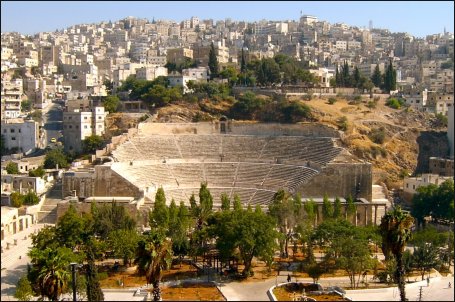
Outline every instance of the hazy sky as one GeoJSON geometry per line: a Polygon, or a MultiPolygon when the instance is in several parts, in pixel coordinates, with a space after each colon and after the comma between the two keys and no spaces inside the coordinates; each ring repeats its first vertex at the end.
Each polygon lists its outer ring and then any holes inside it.
{"type": "Polygon", "coordinates": [[[448,32],[454,33],[454,1],[372,1],[257,1],[116,1],[20,1],[1,1],[1,32],[15,31],[25,34],[33,34],[43,31],[52,31],[83,23],[94,23],[111,20],[115,21],[131,15],[140,18],[173,20],[177,22],[196,16],[203,19],[223,20],[227,18],[238,21],[257,21],[262,19],[273,20],[298,20],[301,13],[315,16],[319,19],[333,23],[340,22],[359,27],[368,27],[369,20],[373,20],[373,26],[379,28],[386,28],[393,32],[407,32],[420,38],[430,34],[443,32],[445,26],[448,32]]]}

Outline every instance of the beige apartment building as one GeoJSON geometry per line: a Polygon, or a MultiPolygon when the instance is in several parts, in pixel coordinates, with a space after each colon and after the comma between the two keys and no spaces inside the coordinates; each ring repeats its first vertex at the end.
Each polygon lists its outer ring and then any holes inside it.
{"type": "Polygon", "coordinates": [[[104,112],[104,107],[95,107],[90,111],[83,111],[79,109],[74,109],[72,112],[63,112],[63,135],[65,151],[80,152],[82,151],[82,141],[86,138],[92,135],[97,135],[102,136],[105,132],[105,118],[108,112],[104,112]]]}

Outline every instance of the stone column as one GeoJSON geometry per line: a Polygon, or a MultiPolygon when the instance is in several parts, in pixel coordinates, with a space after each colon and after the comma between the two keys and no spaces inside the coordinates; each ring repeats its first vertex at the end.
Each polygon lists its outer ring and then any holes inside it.
{"type": "Polygon", "coordinates": [[[377,223],[377,213],[378,205],[375,204],[374,207],[375,208],[374,215],[374,224],[376,227],[377,223]]]}
{"type": "Polygon", "coordinates": [[[364,226],[367,226],[368,220],[368,205],[364,205],[364,216],[365,214],[364,221],[364,226]]]}

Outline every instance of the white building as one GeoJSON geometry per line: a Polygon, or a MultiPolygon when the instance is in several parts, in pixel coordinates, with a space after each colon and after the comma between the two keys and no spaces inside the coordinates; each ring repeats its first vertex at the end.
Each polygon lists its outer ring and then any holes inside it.
{"type": "Polygon", "coordinates": [[[450,176],[440,176],[436,174],[422,174],[422,176],[418,177],[413,177],[405,178],[404,180],[404,184],[403,191],[408,194],[413,195],[417,193],[417,189],[420,187],[424,186],[428,186],[430,184],[434,184],[438,186],[441,184],[445,181],[454,178],[450,176]]]}
{"type": "Polygon", "coordinates": [[[92,111],[82,111],[79,109],[75,109],[71,112],[63,112],[63,135],[65,151],[82,152],[82,141],[87,137],[94,135],[102,136],[105,132],[105,118],[108,112],[104,112],[104,107],[94,107],[92,111]]]}
{"type": "Polygon", "coordinates": [[[39,131],[39,127],[38,123],[32,120],[23,121],[22,119],[15,119],[11,120],[6,120],[2,121],[1,126],[1,132],[4,137],[5,143],[6,148],[11,149],[16,148],[20,152],[27,154],[31,153],[37,148],[43,147],[40,142],[39,131]]]}

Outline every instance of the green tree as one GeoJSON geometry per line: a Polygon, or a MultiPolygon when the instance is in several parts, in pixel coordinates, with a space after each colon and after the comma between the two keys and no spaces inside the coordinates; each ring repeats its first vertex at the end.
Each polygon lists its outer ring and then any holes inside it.
{"type": "Polygon", "coordinates": [[[226,193],[222,193],[221,196],[221,209],[222,211],[226,211],[230,210],[230,203],[231,203],[229,198],[227,194],[226,193]]]}
{"type": "Polygon", "coordinates": [[[440,263],[438,256],[438,251],[437,247],[430,243],[422,243],[415,247],[414,252],[412,255],[412,259],[413,267],[420,272],[422,280],[424,280],[425,274],[426,272],[430,272],[432,268],[436,268],[440,263]]]}
{"type": "Polygon", "coordinates": [[[64,247],[59,247],[56,249],[52,249],[48,247],[43,250],[40,250],[34,247],[29,251],[29,256],[33,265],[32,269],[36,271],[37,278],[36,281],[40,294],[52,301],[58,301],[60,295],[67,291],[71,276],[70,271],[70,262],[80,262],[79,257],[73,253],[71,249],[64,247]]]}
{"type": "Polygon", "coordinates": [[[351,283],[351,288],[357,288],[361,277],[363,272],[373,267],[373,260],[371,257],[371,253],[368,246],[368,242],[364,240],[360,240],[357,238],[344,237],[340,239],[340,256],[337,262],[340,268],[341,268],[347,272],[351,283]],[[357,283],[356,280],[356,275],[357,277],[357,283]]]}
{"type": "Polygon", "coordinates": [[[115,230],[110,233],[108,237],[109,246],[111,247],[114,253],[115,257],[123,259],[124,266],[130,265],[131,259],[134,259],[135,255],[136,248],[139,241],[139,236],[136,230],[122,229],[118,229],[120,230],[115,230]]]}
{"type": "Polygon", "coordinates": [[[332,204],[329,200],[327,194],[324,194],[323,200],[322,211],[322,215],[324,219],[328,219],[333,217],[334,215],[334,209],[332,204]]]}
{"type": "Polygon", "coordinates": [[[88,222],[78,213],[73,205],[70,206],[63,216],[62,215],[58,221],[56,232],[57,238],[60,243],[60,245],[65,246],[73,250],[76,248],[79,249],[81,245],[85,242],[89,235],[92,231],[88,222]]]}
{"type": "Polygon", "coordinates": [[[243,74],[246,70],[246,64],[244,50],[242,47],[241,56],[241,71],[243,74]]]}
{"type": "Polygon", "coordinates": [[[155,201],[153,209],[150,214],[149,221],[152,228],[156,231],[165,234],[168,228],[169,224],[169,210],[166,204],[166,199],[164,191],[161,186],[157,191],[155,197],[155,201]]]}
{"type": "Polygon", "coordinates": [[[312,199],[311,198],[305,202],[303,206],[308,218],[311,223],[315,223],[315,220],[317,216],[317,206],[316,202],[312,199]]]}
{"type": "Polygon", "coordinates": [[[25,100],[21,101],[21,111],[26,112],[27,112],[31,111],[32,107],[32,105],[30,101],[28,100],[25,100]]]}
{"type": "Polygon", "coordinates": [[[269,214],[275,219],[278,229],[281,234],[279,239],[281,256],[287,258],[288,256],[288,245],[294,230],[296,223],[296,214],[294,210],[294,201],[291,195],[283,190],[279,190],[274,196],[272,202],[269,206],[269,214]]]}
{"type": "Polygon", "coordinates": [[[96,266],[95,263],[95,255],[94,251],[95,247],[91,240],[87,245],[88,247],[87,252],[87,256],[86,277],[86,285],[87,301],[104,301],[104,295],[101,289],[96,266]]]}
{"type": "Polygon", "coordinates": [[[20,301],[30,301],[33,296],[33,292],[31,284],[26,275],[23,275],[18,281],[14,295],[14,297],[20,301]]]}
{"type": "Polygon", "coordinates": [[[106,111],[107,111],[110,113],[117,112],[117,110],[120,104],[120,100],[118,96],[114,95],[107,95],[103,100],[103,105],[106,111]]]}
{"type": "Polygon", "coordinates": [[[334,201],[334,207],[333,205],[334,210],[333,213],[333,217],[334,219],[338,219],[341,218],[342,212],[342,207],[340,199],[337,196],[334,201]]]}
{"type": "Polygon", "coordinates": [[[258,98],[256,96],[253,92],[247,91],[243,95],[239,97],[238,101],[231,107],[231,115],[236,118],[245,119],[254,119],[256,111],[263,105],[263,102],[258,98]]]}
{"type": "Polygon", "coordinates": [[[385,91],[389,93],[392,91],[396,90],[396,70],[393,68],[392,59],[390,59],[386,70],[384,76],[384,81],[383,86],[385,91]]]}
{"type": "Polygon", "coordinates": [[[38,177],[42,178],[45,174],[46,173],[43,167],[41,166],[39,166],[39,167],[33,170],[30,170],[29,172],[29,176],[32,177],[38,177]]]}
{"type": "Polygon", "coordinates": [[[379,68],[379,64],[377,64],[371,77],[371,80],[375,87],[382,87],[382,75],[379,68]]]}
{"type": "Polygon", "coordinates": [[[9,174],[19,174],[18,164],[14,162],[9,162],[6,166],[6,172],[9,174]]]}
{"type": "Polygon", "coordinates": [[[98,135],[94,134],[92,135],[87,137],[82,141],[83,149],[85,153],[93,153],[97,150],[101,149],[103,147],[104,141],[102,137],[98,135]]]}
{"type": "Polygon", "coordinates": [[[316,263],[316,262],[309,265],[306,270],[309,277],[310,277],[313,279],[313,283],[317,283],[320,278],[324,272],[324,270],[320,263],[316,263]]]}
{"type": "Polygon", "coordinates": [[[353,219],[356,213],[356,207],[354,201],[351,194],[350,194],[346,200],[346,218],[350,221],[353,219]]]}
{"type": "Polygon", "coordinates": [[[122,229],[131,230],[136,228],[136,220],[126,211],[125,207],[122,206],[113,201],[111,204],[104,204],[101,206],[92,208],[92,213],[94,224],[94,234],[102,238],[106,238],[113,231],[118,229],[122,229]]]}
{"type": "Polygon", "coordinates": [[[24,197],[21,193],[17,192],[12,192],[10,196],[11,204],[14,207],[18,208],[22,207],[22,206],[24,202],[24,197]]]}
{"type": "Polygon", "coordinates": [[[44,168],[47,169],[53,169],[57,167],[58,164],[58,168],[67,168],[69,165],[67,160],[67,156],[65,154],[62,149],[58,148],[57,149],[53,149],[47,152],[45,157],[44,164],[44,168]]]}
{"type": "Polygon", "coordinates": [[[208,65],[211,75],[212,80],[213,78],[217,77],[218,73],[219,66],[218,65],[218,61],[215,49],[213,42],[212,42],[210,47],[208,65]]]}
{"type": "Polygon", "coordinates": [[[28,205],[34,205],[38,204],[40,200],[36,193],[32,191],[29,191],[28,193],[23,196],[23,204],[28,205]]]}
{"type": "Polygon", "coordinates": [[[392,211],[388,212],[381,218],[380,231],[382,238],[382,249],[386,259],[390,258],[390,255],[393,255],[397,264],[397,268],[395,274],[395,280],[397,280],[399,291],[400,289],[400,297],[402,302],[406,301],[405,285],[404,280],[403,254],[406,244],[412,237],[411,229],[415,219],[407,213],[403,212],[399,206],[392,209],[392,211]]]}
{"type": "Polygon", "coordinates": [[[162,271],[167,269],[171,266],[172,258],[172,246],[171,241],[158,236],[155,234],[149,234],[143,236],[140,240],[137,247],[135,263],[137,264],[139,273],[145,274],[147,283],[153,285],[153,290],[152,292],[154,301],[161,301],[161,294],[160,283],[162,276],[162,271]]]}

